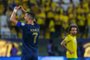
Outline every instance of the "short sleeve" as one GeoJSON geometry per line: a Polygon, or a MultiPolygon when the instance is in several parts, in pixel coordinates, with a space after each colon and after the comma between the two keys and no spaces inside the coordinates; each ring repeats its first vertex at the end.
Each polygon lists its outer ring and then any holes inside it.
{"type": "Polygon", "coordinates": [[[18,22],[17,22],[16,26],[20,28],[21,28],[26,25],[24,24],[26,23],[18,22]]]}
{"type": "Polygon", "coordinates": [[[67,36],[64,40],[65,43],[68,43],[70,40],[71,39],[67,36]]]}

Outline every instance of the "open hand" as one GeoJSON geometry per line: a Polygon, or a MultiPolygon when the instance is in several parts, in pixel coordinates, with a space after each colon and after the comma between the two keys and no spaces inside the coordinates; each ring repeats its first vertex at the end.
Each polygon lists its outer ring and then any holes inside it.
{"type": "Polygon", "coordinates": [[[22,7],[24,6],[20,6],[21,10],[25,13],[26,12],[24,8],[22,7]]]}
{"type": "Polygon", "coordinates": [[[20,6],[16,6],[16,7],[13,8],[17,10],[20,9],[20,6]]]}

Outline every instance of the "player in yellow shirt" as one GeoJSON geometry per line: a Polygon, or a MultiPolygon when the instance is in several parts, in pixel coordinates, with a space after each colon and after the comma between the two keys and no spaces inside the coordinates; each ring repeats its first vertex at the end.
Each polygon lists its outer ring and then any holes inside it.
{"type": "Polygon", "coordinates": [[[61,43],[61,45],[65,47],[67,49],[66,54],[66,58],[67,56],[68,60],[77,60],[77,45],[76,36],[78,29],[77,25],[73,24],[72,24],[69,29],[69,33],[61,43]]]}

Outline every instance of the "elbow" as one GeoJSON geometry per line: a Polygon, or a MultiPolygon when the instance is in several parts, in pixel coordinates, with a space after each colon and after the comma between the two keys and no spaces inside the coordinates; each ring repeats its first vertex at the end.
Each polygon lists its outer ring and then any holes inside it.
{"type": "Polygon", "coordinates": [[[64,41],[63,41],[59,44],[62,45],[63,45],[64,41]]]}
{"type": "Polygon", "coordinates": [[[10,21],[12,21],[12,18],[10,18],[10,21]]]}
{"type": "Polygon", "coordinates": [[[63,43],[61,43],[59,44],[63,46],[63,43]]]}
{"type": "Polygon", "coordinates": [[[14,20],[11,16],[10,21],[10,22],[14,22],[12,21],[14,20]]]}
{"type": "Polygon", "coordinates": [[[61,46],[64,47],[65,45],[61,43],[61,46]]]}
{"type": "Polygon", "coordinates": [[[65,42],[61,42],[60,44],[61,46],[65,46],[65,42]]]}
{"type": "Polygon", "coordinates": [[[63,45],[62,41],[60,44],[61,45],[63,45]]]}

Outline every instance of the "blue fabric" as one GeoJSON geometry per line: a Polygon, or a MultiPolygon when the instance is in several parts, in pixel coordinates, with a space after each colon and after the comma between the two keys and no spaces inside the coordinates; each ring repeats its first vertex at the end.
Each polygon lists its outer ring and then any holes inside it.
{"type": "Polygon", "coordinates": [[[21,22],[19,22],[15,25],[19,27],[21,26],[21,22]]]}
{"type": "Polygon", "coordinates": [[[40,26],[39,25],[35,23],[34,25],[28,24],[22,25],[21,21],[20,23],[19,21],[16,26],[22,29],[23,36],[23,40],[22,44],[23,42],[22,51],[22,60],[28,60],[33,59],[31,60],[37,59],[38,53],[38,40],[40,32],[39,33],[40,26]],[[39,35],[36,36],[35,37],[33,33],[37,33],[39,35]],[[35,38],[36,42],[34,44],[34,40],[35,38]],[[32,57],[34,58],[31,58],[32,57]]]}

